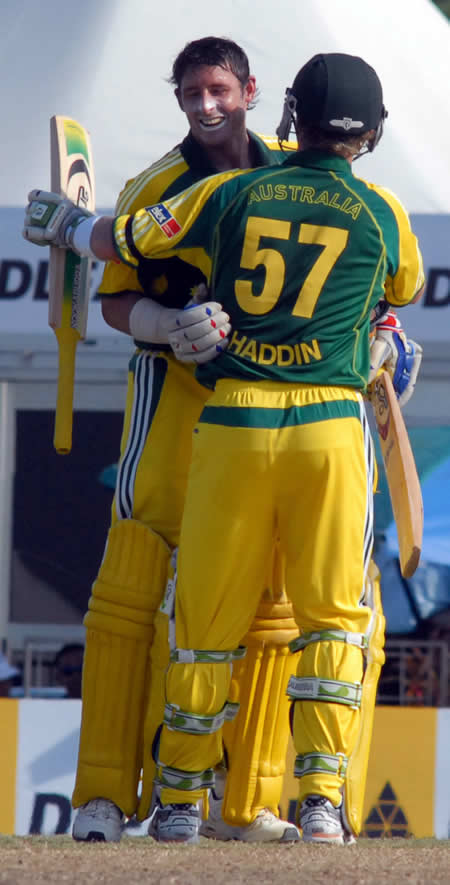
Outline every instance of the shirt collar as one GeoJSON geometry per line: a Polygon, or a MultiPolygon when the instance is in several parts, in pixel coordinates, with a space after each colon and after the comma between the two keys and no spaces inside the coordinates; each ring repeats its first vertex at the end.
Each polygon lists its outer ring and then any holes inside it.
{"type": "MultiPolygon", "coordinates": [[[[203,147],[196,141],[190,131],[180,145],[180,150],[189,167],[194,171],[200,171],[205,177],[217,173],[217,169],[212,166],[207,153],[203,147]]],[[[252,168],[271,164],[273,161],[272,153],[261,138],[249,130],[247,130],[250,144],[250,152],[253,162],[252,168]]]]}
{"type": "Polygon", "coordinates": [[[352,176],[353,174],[351,166],[345,158],[328,152],[311,149],[297,151],[289,155],[284,162],[284,165],[298,165],[310,168],[315,168],[334,171],[338,173],[341,177],[352,176]]]}
{"type": "Polygon", "coordinates": [[[217,173],[217,171],[211,164],[207,154],[203,147],[196,141],[190,131],[180,145],[180,150],[185,160],[192,171],[200,171],[204,177],[217,173]]]}
{"type": "Polygon", "coordinates": [[[274,154],[261,138],[251,131],[247,129],[250,145],[250,155],[252,159],[252,168],[256,168],[262,166],[274,164],[274,154]]]}

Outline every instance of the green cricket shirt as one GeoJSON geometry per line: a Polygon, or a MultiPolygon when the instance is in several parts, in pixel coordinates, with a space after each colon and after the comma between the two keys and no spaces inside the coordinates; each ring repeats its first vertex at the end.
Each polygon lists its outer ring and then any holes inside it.
{"type": "Polygon", "coordinates": [[[396,307],[410,303],[424,283],[422,256],[405,210],[393,193],[355,177],[348,161],[338,156],[315,151],[301,151],[288,155],[281,166],[269,166],[250,171],[235,170],[210,177],[167,200],[115,220],[115,242],[120,259],[134,268],[144,258],[177,255],[200,269],[208,279],[211,299],[221,303],[230,316],[233,330],[228,349],[216,359],[198,368],[197,378],[211,388],[219,377],[347,386],[365,389],[369,370],[369,326],[371,309],[383,297],[396,307]]]}

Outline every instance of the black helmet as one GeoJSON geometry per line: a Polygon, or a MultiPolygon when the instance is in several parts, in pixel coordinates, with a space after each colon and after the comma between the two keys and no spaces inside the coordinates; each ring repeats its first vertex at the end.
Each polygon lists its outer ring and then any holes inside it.
{"type": "Polygon", "coordinates": [[[383,122],[387,115],[383,102],[382,87],[375,70],[360,57],[337,53],[316,55],[307,62],[296,75],[292,88],[286,90],[285,107],[285,122],[290,116],[290,123],[295,114],[300,124],[312,125],[324,133],[358,135],[374,129],[377,134],[370,147],[372,150],[381,137],[383,122]]]}

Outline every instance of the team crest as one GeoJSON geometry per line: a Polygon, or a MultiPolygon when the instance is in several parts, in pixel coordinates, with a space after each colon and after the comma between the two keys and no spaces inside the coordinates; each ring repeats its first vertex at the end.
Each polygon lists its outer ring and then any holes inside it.
{"type": "Polygon", "coordinates": [[[329,120],[330,125],[335,127],[344,129],[347,133],[350,129],[360,129],[364,125],[363,121],[354,120],[349,117],[344,117],[341,119],[333,119],[329,120]]]}
{"type": "Polygon", "coordinates": [[[160,203],[146,209],[149,214],[158,225],[166,236],[167,238],[171,238],[181,231],[181,226],[167,208],[164,204],[160,203]]]}

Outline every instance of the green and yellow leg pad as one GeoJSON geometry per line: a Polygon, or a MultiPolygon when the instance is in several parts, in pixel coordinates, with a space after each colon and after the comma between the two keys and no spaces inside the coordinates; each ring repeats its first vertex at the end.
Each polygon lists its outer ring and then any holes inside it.
{"type": "Polygon", "coordinates": [[[138,521],[128,519],[119,521],[110,529],[104,556],[97,579],[93,585],[88,612],[85,617],[86,639],[83,674],[83,698],[79,753],[76,781],[72,802],[75,808],[94,798],[106,797],[114,801],[128,817],[135,813],[143,747],[143,708],[148,686],[149,649],[152,641],[154,614],[161,601],[166,583],[170,550],[160,536],[138,521]]]}
{"type": "MultiPolygon", "coordinates": [[[[344,631],[324,631],[300,636],[302,653],[297,677],[291,677],[288,688],[288,696],[294,701],[293,722],[294,743],[297,754],[295,774],[300,777],[299,802],[312,793],[327,796],[336,807],[341,804],[345,769],[342,765],[342,760],[348,759],[354,747],[359,724],[359,709],[361,701],[362,661],[361,647],[346,642],[344,631]]],[[[292,648],[299,647],[296,640],[292,648]]],[[[360,635],[361,642],[365,639],[360,635]]]]}
{"type": "Polygon", "coordinates": [[[177,649],[171,652],[171,660],[166,679],[166,701],[155,780],[163,804],[203,801],[207,808],[207,786],[212,786],[211,771],[223,757],[222,732],[224,721],[236,714],[237,705],[227,702],[230,680],[230,664],[234,657],[245,653],[244,649],[233,652],[200,651],[177,649]]]}
{"type": "Polygon", "coordinates": [[[287,749],[290,736],[289,715],[289,701],[286,691],[290,676],[295,672],[298,656],[290,652],[289,643],[298,632],[292,613],[292,606],[280,589],[275,602],[267,591],[259,606],[255,620],[249,633],[242,642],[247,648],[247,657],[234,663],[230,695],[231,700],[239,703],[239,711],[234,721],[225,723],[223,733],[228,769],[222,814],[227,823],[242,826],[251,823],[262,809],[268,808],[278,816],[285,770],[287,749]]]}
{"type": "Polygon", "coordinates": [[[298,676],[291,678],[288,689],[289,696],[294,702],[294,741],[297,752],[294,775],[300,778],[299,803],[310,794],[326,795],[336,807],[343,801],[344,821],[349,832],[358,835],[361,828],[363,804],[378,680],[384,657],[384,618],[382,614],[378,573],[372,565],[366,587],[364,604],[371,608],[371,620],[366,634],[351,633],[339,630],[326,630],[303,634],[290,645],[293,650],[303,650],[298,676]],[[335,678],[339,671],[340,679],[335,678]]]}
{"type": "Polygon", "coordinates": [[[187,658],[189,663],[226,663],[230,666],[231,662],[245,656],[246,649],[242,647],[233,652],[181,651],[176,648],[175,633],[175,609],[177,548],[172,553],[168,574],[168,579],[165,593],[159,609],[155,615],[153,644],[150,652],[151,676],[144,729],[144,750],[143,773],[140,799],[137,812],[138,819],[143,820],[148,817],[152,802],[154,782],[157,777],[157,766],[156,761],[159,755],[159,744],[162,726],[164,722],[170,727],[168,716],[169,707],[166,703],[166,674],[170,663],[180,662],[180,658],[187,658]]]}

